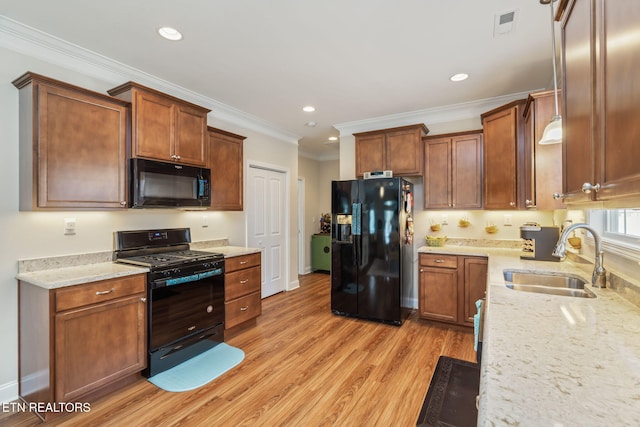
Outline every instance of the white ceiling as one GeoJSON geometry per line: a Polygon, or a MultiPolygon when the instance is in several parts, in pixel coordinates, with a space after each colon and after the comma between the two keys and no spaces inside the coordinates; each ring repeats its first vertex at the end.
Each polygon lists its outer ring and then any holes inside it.
{"type": "Polygon", "coordinates": [[[339,135],[334,125],[497,97],[547,87],[552,79],[549,6],[540,5],[539,0],[316,0],[134,0],[87,1],[82,0],[32,1],[0,0],[0,14],[244,112],[300,137],[300,151],[323,157],[337,148],[324,144],[330,135],[339,135]],[[504,35],[494,36],[494,16],[517,10],[514,30],[504,35]],[[160,26],[173,26],[185,35],[181,42],[168,42],[155,33],[160,26]],[[469,73],[470,79],[460,83],[449,82],[449,76],[460,72],[469,73]],[[315,113],[303,113],[302,107],[308,104],[316,106],[315,113]],[[315,128],[304,126],[307,121],[318,122],[315,128]]]}

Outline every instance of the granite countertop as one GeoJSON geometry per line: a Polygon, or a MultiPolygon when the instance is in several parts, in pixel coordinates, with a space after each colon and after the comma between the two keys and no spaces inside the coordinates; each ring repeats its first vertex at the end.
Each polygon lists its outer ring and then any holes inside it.
{"type": "MultiPolygon", "coordinates": [[[[145,274],[150,270],[144,267],[115,263],[109,260],[112,255],[110,251],[101,253],[85,254],[19,261],[19,272],[16,276],[16,279],[47,289],[54,289],[86,283],[138,274],[145,274]]],[[[225,254],[225,258],[255,253],[259,253],[262,249],[236,246],[213,246],[204,242],[200,243],[196,242],[191,244],[191,249],[208,251],[225,254]]]]}
{"type": "Polygon", "coordinates": [[[592,264],[582,264],[570,261],[552,262],[520,260],[520,250],[508,249],[446,246],[442,247],[425,247],[420,247],[419,252],[488,256],[489,262],[480,390],[478,426],[565,426],[640,425],[640,308],[622,297],[612,289],[598,289],[588,285],[598,298],[578,298],[517,291],[506,288],[503,276],[503,268],[576,273],[590,283],[592,264]]]}

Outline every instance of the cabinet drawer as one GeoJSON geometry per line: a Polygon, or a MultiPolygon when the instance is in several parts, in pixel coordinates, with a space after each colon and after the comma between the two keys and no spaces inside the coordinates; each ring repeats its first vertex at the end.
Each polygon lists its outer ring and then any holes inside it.
{"type": "Polygon", "coordinates": [[[447,268],[457,268],[457,255],[428,254],[420,254],[420,266],[434,267],[447,268]]]}
{"type": "Polygon", "coordinates": [[[146,274],[140,274],[122,278],[105,280],[92,283],[74,286],[57,290],[55,294],[55,311],[59,312],[70,309],[107,301],[137,293],[145,293],[146,274]]]}
{"type": "Polygon", "coordinates": [[[225,329],[231,328],[241,323],[261,315],[261,296],[259,291],[248,295],[225,303],[225,329]]]}
{"type": "Polygon", "coordinates": [[[235,299],[253,292],[260,291],[261,287],[261,268],[257,266],[254,267],[225,274],[225,300],[227,301],[235,299]]]}
{"type": "Polygon", "coordinates": [[[225,260],[225,269],[226,273],[234,271],[251,267],[258,266],[261,264],[261,253],[256,253],[252,254],[227,258],[225,260]]]}

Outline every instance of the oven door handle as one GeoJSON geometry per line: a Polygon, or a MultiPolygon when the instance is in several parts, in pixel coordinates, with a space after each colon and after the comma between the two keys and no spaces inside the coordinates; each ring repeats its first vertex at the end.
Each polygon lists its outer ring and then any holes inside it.
{"type": "Polygon", "coordinates": [[[215,276],[223,275],[223,268],[218,268],[213,270],[197,273],[190,275],[181,277],[164,279],[160,279],[153,282],[154,287],[172,286],[187,283],[198,281],[204,279],[215,276]]]}

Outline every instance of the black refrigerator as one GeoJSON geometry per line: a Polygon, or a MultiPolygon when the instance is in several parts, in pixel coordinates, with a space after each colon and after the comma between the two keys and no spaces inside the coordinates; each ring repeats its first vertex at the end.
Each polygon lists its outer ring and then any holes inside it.
{"type": "Polygon", "coordinates": [[[413,184],[401,178],[378,178],[362,180],[332,181],[332,223],[331,268],[331,310],[335,314],[379,321],[401,326],[403,320],[401,305],[404,291],[412,286],[413,228],[411,215],[413,203],[413,184]]]}

